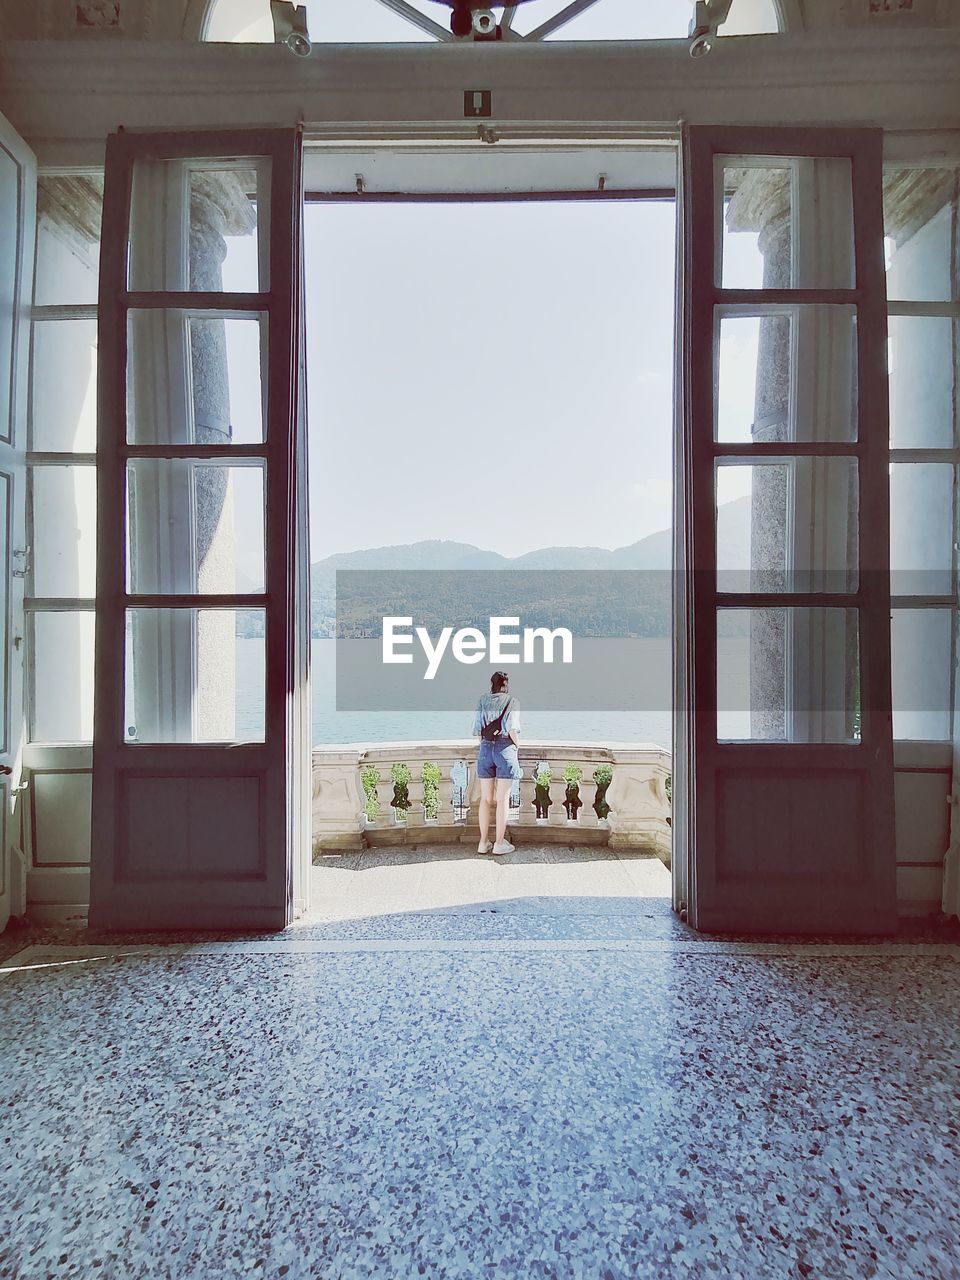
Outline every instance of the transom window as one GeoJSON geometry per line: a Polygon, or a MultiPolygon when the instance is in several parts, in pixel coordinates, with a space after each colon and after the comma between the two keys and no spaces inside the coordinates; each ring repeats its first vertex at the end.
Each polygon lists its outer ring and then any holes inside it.
{"type": "MultiPolygon", "coordinates": [[[[506,39],[530,41],[550,40],[581,41],[685,39],[693,9],[691,0],[559,0],[526,0],[497,10],[506,39]]],[[[436,0],[306,0],[310,33],[313,43],[363,43],[445,41],[457,39],[449,31],[450,8],[436,0]]],[[[272,43],[273,31],[268,0],[212,0],[203,38],[213,42],[272,43]]],[[[778,0],[734,0],[727,23],[720,27],[720,35],[776,33],[782,29],[778,0]]]]}

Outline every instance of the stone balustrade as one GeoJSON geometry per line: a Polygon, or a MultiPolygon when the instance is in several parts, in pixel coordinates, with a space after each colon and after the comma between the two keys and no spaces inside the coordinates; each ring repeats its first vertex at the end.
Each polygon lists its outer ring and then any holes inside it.
{"type": "MultiPolygon", "coordinates": [[[[323,746],[313,750],[313,852],[344,850],[386,845],[477,842],[480,786],[475,771],[476,745],[473,739],[323,746]],[[440,767],[439,802],[435,818],[425,815],[422,770],[426,761],[440,767]],[[407,811],[394,809],[394,766],[408,767],[407,811]],[[362,779],[366,769],[377,804],[369,806],[362,779]]],[[[666,784],[672,768],[670,751],[654,745],[601,744],[524,740],[519,753],[523,775],[513,792],[509,834],[514,843],[554,843],[609,846],[614,849],[646,850],[670,864],[670,806],[666,784]],[[549,803],[546,819],[536,817],[534,774],[544,764],[550,768],[549,803]],[[578,784],[580,805],[575,819],[569,818],[564,804],[567,784],[563,773],[571,766],[582,771],[578,784]],[[593,776],[599,766],[608,766],[612,773],[605,797],[611,811],[603,819],[595,809],[598,785],[593,776]]]]}

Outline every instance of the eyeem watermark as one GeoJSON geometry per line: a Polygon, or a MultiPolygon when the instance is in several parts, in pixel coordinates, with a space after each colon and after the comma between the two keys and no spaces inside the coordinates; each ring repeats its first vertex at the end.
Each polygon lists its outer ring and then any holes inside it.
{"type": "MultiPolygon", "coordinates": [[[[672,606],[677,580],[670,569],[515,569],[348,569],[314,575],[313,636],[335,643],[336,710],[390,714],[389,729],[399,740],[409,736],[393,712],[458,712],[466,732],[470,715],[495,668],[511,672],[511,691],[526,711],[603,713],[633,711],[669,714],[675,700],[672,606]]],[[[857,735],[860,714],[858,612],[845,607],[780,605],[769,595],[770,603],[752,608],[715,606],[716,732],[721,739],[760,738],[773,741],[849,740],[857,735]],[[795,697],[797,672],[823,671],[823,676],[805,681],[816,701],[804,705],[795,697]]],[[[704,593],[734,590],[713,571],[701,570],[704,593]]],[[[591,736],[615,733],[618,722],[597,718],[591,736]]],[[[932,686],[930,713],[941,715],[942,695],[932,686]]],[[[551,720],[549,730],[561,737],[569,731],[562,717],[551,720]]],[[[817,578],[817,591],[839,590],[835,578],[817,578]]],[[[666,727],[645,729],[657,741],[669,738],[669,720],[666,727]]],[[[436,735],[447,733],[448,720],[436,720],[436,735]]],[[[318,648],[318,680],[327,671],[318,648]]],[[[366,725],[356,722],[358,737],[367,733],[366,725]]]]}
{"type": "Polygon", "coordinates": [[[520,627],[520,616],[490,616],[487,635],[477,627],[464,627],[457,630],[450,626],[442,627],[435,643],[426,627],[413,625],[413,616],[383,616],[382,621],[382,660],[384,664],[411,665],[414,660],[412,649],[416,639],[419,643],[428,662],[422,679],[433,680],[448,649],[456,661],[465,665],[489,662],[495,665],[517,663],[554,663],[556,648],[559,643],[560,663],[573,663],[573,636],[568,628],[520,627]]]}
{"type": "MultiPolygon", "coordinates": [[[[671,604],[674,581],[670,571],[512,569],[338,569],[313,575],[312,634],[335,641],[335,704],[338,711],[434,713],[475,707],[479,693],[489,689],[491,672],[501,668],[511,673],[513,692],[526,711],[621,711],[672,706],[671,604]]],[[[404,722],[393,720],[390,732],[404,738],[404,722]]],[[[554,727],[561,737],[566,730],[559,720],[554,727]]],[[[442,736],[445,722],[437,721],[436,732],[442,736]]]]}

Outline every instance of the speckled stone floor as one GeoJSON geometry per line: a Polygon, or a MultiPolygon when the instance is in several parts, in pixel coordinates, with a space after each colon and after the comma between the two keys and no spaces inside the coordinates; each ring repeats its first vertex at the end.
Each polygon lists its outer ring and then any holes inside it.
{"type": "Polygon", "coordinates": [[[398,911],[345,909],[325,894],[326,912],[272,938],[98,938],[89,932],[20,935],[21,951],[0,965],[0,1276],[23,1278],[406,1277],[788,1277],[952,1280],[960,1274],[960,949],[954,939],[856,944],[712,941],[672,927],[661,881],[657,892],[520,894],[505,880],[501,897],[398,911]]]}

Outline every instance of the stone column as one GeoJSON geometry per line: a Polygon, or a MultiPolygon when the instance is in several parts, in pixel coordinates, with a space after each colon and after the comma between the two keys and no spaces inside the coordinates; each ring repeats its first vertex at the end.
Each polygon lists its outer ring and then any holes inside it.
{"type": "MultiPolygon", "coordinates": [[[[726,222],[730,231],[756,231],[764,262],[762,285],[765,289],[789,288],[792,282],[792,234],[789,173],[786,169],[760,168],[727,171],[735,191],[726,208],[726,222]]],[[[750,639],[750,735],[757,740],[781,740],[787,736],[785,695],[787,674],[784,667],[786,645],[785,614],[776,607],[751,614],[750,639]]],[[[754,591],[783,590],[785,586],[788,487],[786,467],[757,467],[753,475],[750,542],[751,586],[754,591]]],[[[754,419],[751,436],[758,443],[786,441],[789,435],[791,332],[788,316],[765,316],[760,320],[754,419]]]]}
{"type": "Polygon", "coordinates": [[[61,175],[39,174],[37,182],[37,207],[38,221],[43,229],[59,238],[90,270],[95,272],[100,239],[103,196],[103,177],[96,175],[61,175]]]}
{"type": "Polygon", "coordinates": [[[960,178],[955,168],[901,168],[886,171],[883,181],[885,235],[892,238],[898,251],[928,224],[933,217],[946,207],[951,206],[956,214],[960,178]]]}
{"type": "MultiPolygon", "coordinates": [[[[222,265],[227,253],[226,238],[254,233],[257,215],[246,193],[255,189],[255,174],[203,170],[191,174],[190,191],[189,287],[193,291],[223,291],[222,265]]],[[[236,624],[232,613],[206,611],[198,620],[197,722],[200,739],[222,739],[235,737],[236,624]]],[[[195,473],[197,588],[200,593],[235,592],[234,499],[226,469],[200,466],[195,473]]],[[[228,444],[232,437],[225,327],[223,320],[209,318],[192,322],[190,347],[195,443],[200,444],[228,444]]]]}

